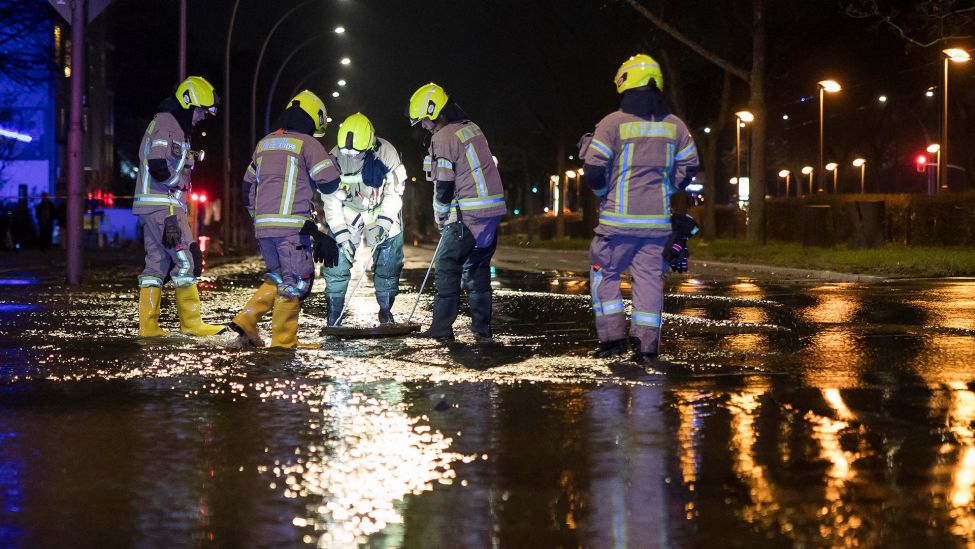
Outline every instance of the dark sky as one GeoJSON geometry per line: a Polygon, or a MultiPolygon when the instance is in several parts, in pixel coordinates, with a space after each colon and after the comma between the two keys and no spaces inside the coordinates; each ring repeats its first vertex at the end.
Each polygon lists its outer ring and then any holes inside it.
{"type": "MultiPolygon", "coordinates": [[[[420,85],[432,80],[442,84],[484,129],[502,161],[502,171],[519,168],[518,158],[526,158],[528,177],[505,174],[508,186],[539,179],[556,170],[556,145],[561,139],[569,155],[578,137],[618,104],[611,80],[620,62],[633,53],[645,50],[664,62],[666,83],[691,128],[699,129],[714,123],[722,72],[651,26],[620,0],[471,1],[314,0],[286,20],[271,41],[258,84],[259,132],[270,81],[289,53],[302,42],[315,37],[286,67],[273,102],[272,119],[300,81],[324,98],[334,121],[324,142],[331,147],[339,121],[358,110],[372,118],[379,135],[389,138],[405,155],[409,166],[416,166],[423,153],[403,114],[409,95],[420,85]],[[331,32],[339,24],[347,29],[342,37],[331,32]],[[347,68],[337,62],[345,55],[353,60],[347,68]],[[349,82],[345,89],[335,86],[340,77],[349,82]],[[334,89],[343,94],[337,100],[329,96],[334,89]]],[[[817,103],[799,101],[816,93],[816,81],[829,76],[845,83],[844,93],[830,99],[827,121],[835,156],[855,156],[884,124],[897,124],[909,136],[938,130],[937,102],[924,100],[924,89],[939,82],[938,51],[910,50],[888,30],[841,15],[838,2],[823,0],[771,0],[770,4],[769,97],[773,162],[811,162],[816,136],[817,103]],[[887,93],[893,100],[878,112],[877,94],[887,93]]],[[[170,0],[116,0],[106,16],[115,33],[119,145],[134,150],[156,104],[176,83],[177,2],[170,0]]],[[[258,48],[276,19],[303,0],[240,0],[231,56],[233,149],[236,156],[248,155],[253,145],[249,137],[250,90],[258,48]]],[[[664,3],[663,14],[690,35],[739,65],[749,66],[749,2],[726,0],[686,0],[664,3]]],[[[190,0],[189,72],[207,76],[223,96],[223,49],[232,0],[190,0]]],[[[221,122],[211,120],[207,137],[195,143],[219,154],[221,122]]],[[[747,86],[735,81],[734,103],[742,108],[747,101],[747,86]]],[[[208,163],[204,186],[218,177],[217,163],[208,163]]],[[[721,147],[727,152],[735,143],[730,123],[721,147]]]]}

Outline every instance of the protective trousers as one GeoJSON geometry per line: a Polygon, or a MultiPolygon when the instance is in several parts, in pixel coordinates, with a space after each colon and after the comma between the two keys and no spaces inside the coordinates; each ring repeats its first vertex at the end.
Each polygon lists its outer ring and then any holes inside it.
{"type": "Polygon", "coordinates": [[[164,248],[162,241],[165,220],[170,214],[168,208],[162,208],[152,213],[139,215],[144,230],[145,267],[139,277],[139,287],[161,287],[168,272],[175,287],[185,287],[195,283],[193,258],[189,247],[193,240],[185,212],[179,208],[174,208],[173,213],[177,218],[181,231],[180,245],[174,248],[164,248]]]}
{"type": "Polygon", "coordinates": [[[492,299],[490,265],[497,246],[497,238],[492,238],[489,247],[481,248],[476,245],[475,238],[463,223],[457,222],[445,226],[442,233],[443,243],[436,261],[435,284],[437,291],[434,303],[434,319],[429,331],[434,337],[452,333],[452,325],[458,313],[458,298],[461,286],[468,290],[472,321],[471,329],[476,335],[491,336],[492,299]]]}
{"type": "Polygon", "coordinates": [[[591,270],[590,274],[591,290],[597,334],[601,343],[623,339],[626,335],[625,327],[626,323],[620,285],[620,275],[629,268],[632,279],[632,309],[630,335],[640,341],[639,353],[658,353],[663,303],[663,280],[665,262],[662,257],[662,250],[669,236],[639,237],[616,235],[607,236],[595,235],[590,247],[591,270]]]}
{"type": "MultiPolygon", "coordinates": [[[[384,241],[375,247],[373,251],[373,267],[375,294],[379,296],[388,296],[393,297],[398,294],[400,278],[404,264],[404,257],[403,248],[404,242],[402,232],[384,241]]],[[[340,254],[339,263],[333,268],[322,268],[326,283],[326,291],[329,298],[341,298],[345,296],[350,281],[352,265],[344,254],[340,254]]]]}
{"type": "Polygon", "coordinates": [[[295,234],[289,236],[260,238],[257,242],[268,271],[266,278],[276,284],[280,296],[302,299],[309,293],[313,281],[314,267],[311,246],[311,237],[304,235],[295,234]]]}

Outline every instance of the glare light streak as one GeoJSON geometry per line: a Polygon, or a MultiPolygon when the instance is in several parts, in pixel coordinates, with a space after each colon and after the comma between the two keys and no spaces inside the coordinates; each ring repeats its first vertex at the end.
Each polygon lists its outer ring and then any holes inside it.
{"type": "Polygon", "coordinates": [[[10,130],[0,128],[0,137],[12,139],[26,143],[32,142],[33,138],[29,135],[10,130]]]}

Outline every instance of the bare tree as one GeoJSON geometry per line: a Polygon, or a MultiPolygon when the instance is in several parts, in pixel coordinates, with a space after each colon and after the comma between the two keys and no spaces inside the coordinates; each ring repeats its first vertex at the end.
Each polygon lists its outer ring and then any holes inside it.
{"type": "Polygon", "coordinates": [[[49,20],[45,2],[14,0],[0,0],[0,78],[21,86],[31,86],[48,79],[51,62],[46,29],[49,20]]]}
{"type": "MultiPolygon", "coordinates": [[[[19,98],[33,88],[50,80],[52,62],[49,45],[49,20],[48,9],[43,1],[0,0],[0,126],[21,127],[25,117],[19,98]]],[[[24,144],[9,137],[0,136],[0,188],[5,181],[3,173],[9,162],[20,154],[24,144]]]]}
{"type": "Polygon", "coordinates": [[[891,30],[910,45],[925,48],[937,45],[946,41],[971,38],[971,30],[975,24],[975,3],[970,1],[962,2],[955,0],[925,0],[911,4],[908,8],[904,9],[876,0],[856,0],[846,4],[843,9],[847,16],[858,19],[875,20],[878,24],[891,30]]]}
{"type": "Polygon", "coordinates": [[[766,107],[765,102],[766,57],[765,0],[752,0],[751,21],[751,66],[746,68],[731,61],[727,58],[706,47],[699,41],[685,34],[660,16],[657,12],[639,0],[623,0],[631,7],[655,26],[730,75],[746,83],[750,90],[749,108],[755,115],[752,131],[753,146],[750,152],[753,170],[750,176],[750,191],[747,236],[749,242],[758,243],[764,241],[766,174],[765,156],[766,152],[766,107]]]}

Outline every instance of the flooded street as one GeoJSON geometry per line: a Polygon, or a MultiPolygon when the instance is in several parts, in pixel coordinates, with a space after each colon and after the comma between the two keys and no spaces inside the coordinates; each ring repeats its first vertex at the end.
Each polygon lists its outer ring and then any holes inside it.
{"type": "MultiPolygon", "coordinates": [[[[457,323],[458,342],[446,346],[413,338],[324,342],[323,348],[292,351],[239,349],[231,336],[136,340],[136,279],[128,267],[96,273],[81,291],[12,269],[0,273],[0,546],[179,546],[276,547],[296,545],[402,547],[951,547],[975,544],[975,314],[975,279],[905,280],[871,284],[698,274],[668,280],[663,355],[660,368],[645,370],[628,361],[588,358],[595,343],[586,272],[550,271],[532,273],[498,268],[495,278],[495,343],[475,346],[463,314],[457,323]]],[[[214,266],[201,286],[206,321],[228,322],[258,284],[259,260],[214,266]]],[[[430,252],[409,261],[394,312],[401,321],[410,313],[430,252]]],[[[301,340],[316,341],[325,321],[323,282],[318,280],[302,314],[301,340]]],[[[377,309],[370,284],[362,284],[345,324],[373,324],[377,309]]],[[[177,326],[171,289],[163,297],[163,327],[177,326]]],[[[428,325],[432,293],[428,289],[416,316],[428,325]]]]}

